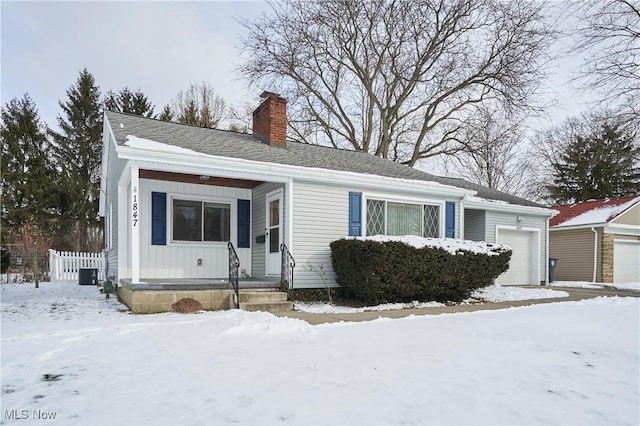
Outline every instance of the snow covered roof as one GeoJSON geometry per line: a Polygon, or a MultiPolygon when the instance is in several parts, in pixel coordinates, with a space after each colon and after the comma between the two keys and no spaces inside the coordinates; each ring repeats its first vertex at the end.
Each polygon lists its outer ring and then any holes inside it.
{"type": "Polygon", "coordinates": [[[556,206],[552,208],[560,212],[550,220],[550,226],[555,227],[577,226],[608,223],[621,214],[632,207],[640,201],[640,195],[636,195],[618,198],[589,201],[568,205],[556,206]]]}
{"type": "Polygon", "coordinates": [[[279,164],[343,171],[419,181],[435,182],[444,185],[476,191],[478,197],[490,200],[497,200],[516,205],[544,208],[545,206],[513,195],[460,179],[438,176],[364,152],[347,150],[289,141],[285,149],[273,147],[259,141],[249,134],[192,126],[111,111],[104,111],[117,144],[147,149],[154,144],[159,149],[162,144],[187,150],[195,155],[202,154],[279,164]]]}

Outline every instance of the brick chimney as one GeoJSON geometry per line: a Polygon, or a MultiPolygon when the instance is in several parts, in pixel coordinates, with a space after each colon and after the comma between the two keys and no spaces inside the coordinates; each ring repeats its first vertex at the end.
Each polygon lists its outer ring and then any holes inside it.
{"type": "Polygon", "coordinates": [[[279,95],[271,92],[264,91],[261,96],[264,100],[260,105],[253,113],[253,137],[271,146],[281,148],[286,148],[286,129],[287,125],[286,118],[286,105],[287,101],[279,95]]]}

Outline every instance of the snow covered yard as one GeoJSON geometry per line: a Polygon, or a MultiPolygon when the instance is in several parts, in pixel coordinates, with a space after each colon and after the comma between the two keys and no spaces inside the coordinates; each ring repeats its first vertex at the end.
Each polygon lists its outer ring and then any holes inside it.
{"type": "Polygon", "coordinates": [[[603,298],[492,311],[313,326],[299,320],[243,311],[208,312],[191,315],[174,314],[130,315],[114,299],[106,300],[91,286],[43,283],[38,290],[31,284],[5,284],[0,286],[2,301],[2,423],[11,424],[421,424],[640,424],[640,301],[636,298],[603,298]]]}

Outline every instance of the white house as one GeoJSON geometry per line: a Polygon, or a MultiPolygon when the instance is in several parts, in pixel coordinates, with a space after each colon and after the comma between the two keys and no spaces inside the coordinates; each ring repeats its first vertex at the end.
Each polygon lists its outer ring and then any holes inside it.
{"type": "Polygon", "coordinates": [[[191,126],[107,111],[104,120],[100,215],[105,218],[108,273],[115,278],[129,307],[138,303],[133,298],[146,292],[144,303],[149,304],[149,291],[158,300],[176,300],[165,296],[163,291],[197,291],[228,286],[230,244],[238,255],[241,273],[248,279],[240,283],[247,285],[280,281],[282,266],[282,247],[296,260],[293,288],[316,288],[335,284],[331,263],[330,242],[349,235],[408,234],[442,238],[463,238],[508,244],[514,248],[511,269],[498,279],[503,284],[538,284],[547,280],[548,220],[553,211],[535,203],[461,180],[435,176],[370,154],[286,141],[286,99],[265,91],[263,103],[253,113],[253,135],[191,126]],[[323,281],[317,272],[321,265],[326,275],[323,281]]]}

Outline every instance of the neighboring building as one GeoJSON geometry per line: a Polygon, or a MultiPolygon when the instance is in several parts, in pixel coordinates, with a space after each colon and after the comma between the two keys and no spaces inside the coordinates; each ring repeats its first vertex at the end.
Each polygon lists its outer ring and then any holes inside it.
{"type": "Polygon", "coordinates": [[[109,111],[105,112],[104,123],[100,213],[105,218],[108,271],[129,293],[144,289],[196,288],[208,286],[214,279],[227,279],[229,273],[228,242],[235,246],[245,278],[277,281],[281,272],[281,244],[286,245],[296,261],[294,288],[314,288],[335,285],[329,242],[347,236],[385,234],[395,235],[410,234],[441,238],[465,238],[510,244],[515,248],[511,270],[498,279],[502,284],[537,284],[546,281],[548,221],[553,211],[535,203],[461,180],[435,176],[370,154],[286,141],[286,100],[265,91],[265,99],[253,115],[253,135],[190,126],[109,111]],[[327,276],[321,278],[316,271],[321,267],[327,276]]]}
{"type": "Polygon", "coordinates": [[[550,256],[559,259],[554,272],[554,279],[558,281],[588,281],[610,283],[640,282],[640,195],[620,198],[591,201],[554,207],[560,213],[550,220],[550,256]]]}

